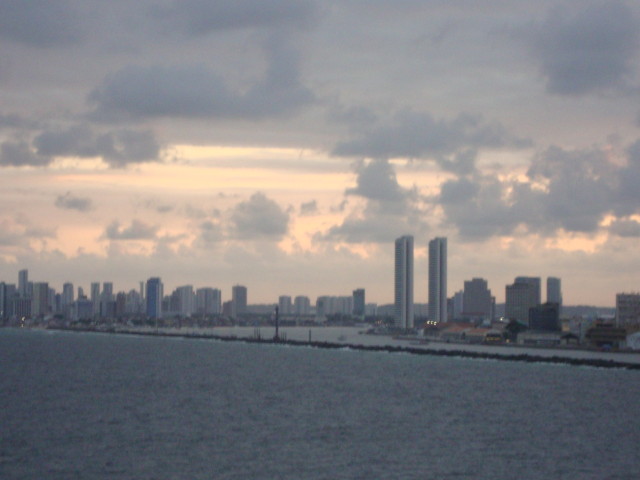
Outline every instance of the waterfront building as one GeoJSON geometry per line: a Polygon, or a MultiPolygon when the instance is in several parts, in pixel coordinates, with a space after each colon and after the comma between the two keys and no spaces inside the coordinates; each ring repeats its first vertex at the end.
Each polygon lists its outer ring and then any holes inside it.
{"type": "Polygon", "coordinates": [[[19,271],[18,278],[18,293],[21,298],[26,298],[30,297],[28,277],[28,269],[24,269],[19,271]]]}
{"type": "Polygon", "coordinates": [[[494,303],[491,291],[488,287],[488,281],[482,278],[472,278],[472,280],[464,281],[463,308],[462,316],[470,320],[490,321],[493,320],[493,305],[494,303]]]}
{"type": "Polygon", "coordinates": [[[247,287],[240,285],[236,285],[232,287],[232,302],[231,306],[232,308],[231,316],[235,318],[246,313],[247,311],[247,287]]]}
{"type": "Polygon", "coordinates": [[[329,315],[351,315],[353,310],[353,296],[318,296],[316,303],[316,316],[321,319],[325,318],[329,315]]]}
{"type": "Polygon", "coordinates": [[[512,285],[506,285],[505,317],[515,320],[524,325],[528,326],[529,318],[529,309],[540,304],[540,295],[539,282],[530,281],[532,277],[517,277],[512,285]]]}
{"type": "Polygon", "coordinates": [[[395,326],[402,329],[409,329],[414,327],[413,291],[414,285],[413,251],[414,243],[414,236],[406,235],[395,240],[395,260],[394,293],[395,303],[394,308],[395,326]]]}
{"type": "Polygon", "coordinates": [[[515,278],[515,282],[520,283],[525,283],[529,284],[534,291],[535,299],[535,304],[538,305],[542,303],[541,292],[541,277],[536,277],[520,276],[515,278]]]}
{"type": "Polygon", "coordinates": [[[280,315],[291,315],[293,308],[292,300],[291,296],[285,295],[281,295],[278,299],[278,307],[280,315]]]}
{"type": "Polygon", "coordinates": [[[47,282],[37,282],[33,283],[33,287],[31,299],[31,316],[37,317],[39,316],[43,316],[49,313],[49,286],[47,282]]]}
{"type": "Polygon", "coordinates": [[[447,239],[444,237],[436,237],[429,242],[428,302],[428,308],[429,312],[428,317],[431,322],[447,322],[447,239]]]}
{"type": "Polygon", "coordinates": [[[464,304],[464,290],[459,290],[461,291],[456,292],[451,299],[451,309],[448,309],[448,314],[449,320],[459,320],[463,318],[464,304]]]}
{"type": "Polygon", "coordinates": [[[157,319],[162,317],[163,285],[159,277],[152,277],[147,280],[146,287],[146,313],[148,317],[157,319]]]}
{"type": "Polygon", "coordinates": [[[365,288],[360,288],[355,290],[354,290],[352,294],[353,298],[353,309],[352,314],[357,317],[361,317],[361,318],[365,316],[365,288]]]}
{"type": "Polygon", "coordinates": [[[640,327],[640,293],[620,293],[616,295],[616,327],[626,327],[631,326],[636,327],[640,327]]]}
{"type": "Polygon", "coordinates": [[[559,332],[561,328],[559,317],[559,303],[546,303],[529,308],[529,328],[531,331],[542,332],[559,332]]]}
{"type": "Polygon", "coordinates": [[[192,285],[187,285],[178,287],[177,287],[175,291],[177,299],[177,305],[175,309],[173,309],[175,312],[184,317],[190,317],[194,312],[195,308],[194,304],[195,300],[194,295],[194,290],[192,285]]]}
{"type": "Polygon", "coordinates": [[[196,312],[200,315],[218,315],[222,313],[221,290],[207,287],[196,289],[196,312]]]}
{"type": "Polygon", "coordinates": [[[90,299],[92,303],[93,312],[93,316],[95,317],[99,316],[100,310],[100,282],[92,282],[90,289],[90,299]]]}
{"type": "Polygon", "coordinates": [[[546,301],[549,303],[555,303],[562,307],[561,278],[553,277],[547,277],[547,290],[546,301]]]}
{"type": "Polygon", "coordinates": [[[296,296],[294,300],[294,311],[296,315],[311,315],[311,306],[309,297],[305,296],[296,296]]]}

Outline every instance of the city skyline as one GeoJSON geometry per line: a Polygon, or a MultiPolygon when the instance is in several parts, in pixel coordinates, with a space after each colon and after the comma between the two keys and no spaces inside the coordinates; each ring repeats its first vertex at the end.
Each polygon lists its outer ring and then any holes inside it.
{"type": "Polygon", "coordinates": [[[469,278],[486,277],[498,303],[505,302],[504,287],[518,275],[562,278],[564,303],[614,306],[616,293],[640,290],[640,194],[640,3],[629,0],[544,0],[526,5],[514,0],[488,0],[479,5],[463,2],[366,2],[245,0],[109,2],[66,0],[58,2],[1,2],[0,7],[0,224],[0,277],[14,281],[20,269],[29,269],[34,279],[50,279],[59,289],[69,278],[82,285],[107,281],[128,289],[153,276],[166,278],[170,289],[183,285],[217,285],[227,294],[236,283],[249,285],[255,302],[269,302],[281,295],[341,295],[365,285],[368,299],[392,304],[393,251],[389,246],[399,235],[414,235],[415,300],[426,302],[429,238],[448,238],[448,292],[457,291],[469,278]]]}

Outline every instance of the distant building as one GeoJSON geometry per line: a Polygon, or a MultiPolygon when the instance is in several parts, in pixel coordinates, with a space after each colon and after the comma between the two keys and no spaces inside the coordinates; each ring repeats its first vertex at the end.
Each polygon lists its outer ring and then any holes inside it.
{"type": "Polygon", "coordinates": [[[616,315],[615,319],[617,327],[625,327],[629,326],[640,327],[640,293],[620,293],[616,295],[616,315]]]}
{"type": "Polygon", "coordinates": [[[529,328],[531,331],[542,332],[557,332],[561,331],[561,326],[559,316],[559,304],[547,302],[547,303],[531,307],[529,311],[529,328]]]}
{"type": "Polygon", "coordinates": [[[316,301],[316,316],[319,318],[324,318],[330,315],[351,315],[353,310],[353,297],[349,296],[319,296],[316,301]]]}
{"type": "Polygon", "coordinates": [[[92,303],[93,307],[93,316],[99,316],[100,312],[100,282],[92,282],[90,290],[90,299],[92,303]]]}
{"type": "Polygon", "coordinates": [[[438,237],[433,239],[429,243],[429,261],[428,284],[428,296],[429,320],[435,322],[447,322],[447,239],[443,237],[438,237]]]}
{"type": "Polygon", "coordinates": [[[540,283],[538,277],[538,282],[532,281],[532,277],[517,277],[512,285],[506,285],[505,317],[515,320],[524,325],[528,326],[529,316],[529,309],[540,304],[540,283]]]}
{"type": "Polygon", "coordinates": [[[561,279],[556,277],[547,277],[547,290],[546,301],[549,303],[555,303],[562,307],[562,304],[561,279]]]}
{"type": "Polygon", "coordinates": [[[294,313],[297,315],[311,315],[311,308],[310,299],[306,296],[296,296],[294,300],[294,313]]]}
{"type": "Polygon", "coordinates": [[[475,278],[464,282],[463,307],[462,317],[472,320],[493,320],[493,305],[494,303],[491,291],[488,287],[488,281],[482,278],[475,278]]]}
{"type": "Polygon", "coordinates": [[[146,313],[148,317],[157,319],[162,317],[163,286],[160,277],[152,277],[147,280],[146,287],[146,313]]]}
{"type": "Polygon", "coordinates": [[[365,317],[365,289],[360,288],[353,291],[352,295],[353,299],[353,309],[352,314],[357,317],[365,317]]]}
{"type": "Polygon", "coordinates": [[[285,295],[281,295],[283,296],[279,296],[278,302],[279,314],[283,316],[286,315],[291,315],[293,312],[293,306],[291,296],[285,295]]]}
{"type": "Polygon", "coordinates": [[[222,311],[221,290],[212,288],[206,287],[204,288],[196,289],[196,312],[200,315],[220,315],[222,311]]]}
{"type": "Polygon", "coordinates": [[[177,287],[176,290],[177,301],[178,305],[177,306],[176,313],[184,317],[190,317],[194,313],[195,309],[195,297],[194,290],[192,285],[184,285],[186,286],[177,287]]]}
{"type": "Polygon", "coordinates": [[[535,301],[537,305],[542,303],[541,294],[541,277],[536,277],[520,276],[515,278],[515,283],[525,283],[531,286],[534,292],[535,301]]]}
{"type": "Polygon", "coordinates": [[[33,284],[33,288],[31,300],[31,316],[36,317],[45,315],[49,313],[49,288],[48,283],[44,282],[37,282],[33,284]]]}
{"type": "Polygon", "coordinates": [[[413,250],[414,242],[413,236],[403,236],[395,240],[395,275],[394,279],[395,297],[395,309],[394,307],[395,326],[402,329],[409,329],[414,327],[413,293],[414,285],[413,250]]]}
{"type": "Polygon", "coordinates": [[[28,287],[29,284],[28,279],[28,269],[24,269],[19,271],[18,278],[18,293],[21,298],[26,298],[30,297],[30,293],[28,287]]]}
{"type": "Polygon", "coordinates": [[[448,314],[450,320],[459,320],[463,318],[464,304],[464,290],[459,290],[461,291],[456,292],[451,299],[451,309],[448,314]]]}
{"type": "Polygon", "coordinates": [[[232,311],[231,316],[235,318],[246,313],[247,311],[247,287],[240,285],[236,285],[232,287],[232,311]]]}

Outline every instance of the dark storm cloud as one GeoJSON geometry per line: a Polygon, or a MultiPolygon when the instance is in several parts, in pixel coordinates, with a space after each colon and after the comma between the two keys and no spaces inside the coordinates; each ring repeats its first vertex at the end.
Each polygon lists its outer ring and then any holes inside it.
{"type": "MultiPolygon", "coordinates": [[[[521,226],[531,233],[552,234],[559,230],[578,233],[593,233],[602,229],[602,224],[608,215],[627,216],[640,213],[640,197],[637,186],[640,181],[640,143],[636,142],[627,151],[626,165],[622,165],[611,160],[605,151],[599,149],[579,150],[565,150],[558,147],[550,147],[533,158],[525,180],[500,180],[494,177],[477,175],[462,177],[444,182],[436,202],[443,207],[445,222],[456,227],[463,238],[480,239],[496,235],[509,235],[521,226]]],[[[636,222],[622,218],[613,222],[609,231],[620,236],[635,236],[636,222]]]]}
{"type": "Polygon", "coordinates": [[[252,28],[301,28],[308,27],[312,22],[316,13],[315,3],[305,0],[182,0],[171,2],[169,6],[154,8],[155,16],[167,22],[175,28],[189,35],[202,35],[221,30],[252,28]]]}
{"type": "Polygon", "coordinates": [[[146,240],[155,239],[158,231],[159,227],[147,224],[140,220],[134,219],[131,224],[127,227],[120,225],[120,222],[114,221],[106,227],[102,237],[109,240],[146,240]]]}
{"type": "Polygon", "coordinates": [[[635,220],[627,219],[623,219],[614,221],[609,227],[610,232],[621,237],[636,238],[640,238],[640,222],[635,220]]]}
{"type": "Polygon", "coordinates": [[[90,198],[86,197],[78,197],[68,192],[64,195],[57,196],[55,202],[55,206],[62,209],[75,210],[82,212],[90,211],[92,207],[92,202],[90,198]]]}
{"type": "Polygon", "coordinates": [[[282,36],[274,35],[263,45],[267,61],[266,71],[262,79],[257,81],[245,92],[233,91],[221,77],[205,65],[137,66],[128,66],[107,77],[100,86],[90,94],[89,101],[96,105],[95,117],[107,120],[114,120],[124,117],[134,118],[157,117],[205,117],[257,119],[268,116],[286,114],[312,101],[315,96],[300,82],[298,54],[282,36]]]}
{"type": "Polygon", "coordinates": [[[231,224],[233,228],[234,236],[245,239],[266,238],[271,238],[278,239],[287,233],[289,224],[289,214],[282,209],[276,202],[268,198],[262,192],[255,192],[248,201],[239,203],[233,210],[231,216],[231,224]]]}
{"type": "Polygon", "coordinates": [[[157,161],[160,151],[160,147],[152,133],[148,131],[138,131],[125,129],[96,134],[87,126],[77,126],[64,130],[56,130],[41,132],[33,141],[39,155],[50,156],[75,156],[83,158],[100,157],[112,167],[124,167],[128,164],[153,161],[157,161]]]}
{"type": "Polygon", "coordinates": [[[0,5],[0,38],[38,47],[64,46],[78,42],[82,36],[80,20],[71,1],[61,0],[1,0],[0,5]]]}
{"type": "Polygon", "coordinates": [[[623,85],[626,78],[631,72],[631,64],[637,52],[638,44],[638,20],[628,6],[621,2],[611,1],[588,5],[576,12],[565,7],[558,7],[551,10],[546,20],[535,29],[533,49],[540,63],[542,72],[547,80],[547,89],[550,93],[576,95],[623,85]]]}
{"type": "Polygon", "coordinates": [[[51,157],[45,155],[41,155],[33,151],[29,144],[23,141],[6,141],[0,147],[0,166],[18,166],[16,167],[26,166],[41,167],[48,166],[52,161],[51,157]]]}
{"type": "Polygon", "coordinates": [[[332,153],[339,156],[362,156],[376,158],[435,158],[444,169],[461,173],[467,173],[474,167],[468,155],[449,157],[460,149],[479,148],[498,148],[508,146],[517,147],[528,145],[526,141],[513,137],[502,125],[487,123],[479,115],[460,114],[452,120],[436,119],[429,114],[410,111],[404,111],[394,116],[391,123],[373,128],[356,138],[338,143],[332,153]]]}

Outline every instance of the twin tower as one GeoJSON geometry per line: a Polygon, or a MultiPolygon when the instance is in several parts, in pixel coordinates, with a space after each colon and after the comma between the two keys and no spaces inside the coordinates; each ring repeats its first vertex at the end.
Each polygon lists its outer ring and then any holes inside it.
{"type": "MultiPolygon", "coordinates": [[[[396,327],[402,329],[410,329],[414,327],[414,237],[408,235],[398,238],[395,242],[395,275],[394,279],[395,293],[395,307],[394,312],[396,327]]],[[[447,318],[447,239],[443,237],[436,237],[429,242],[428,308],[428,320],[434,322],[445,322],[447,318]]]]}

